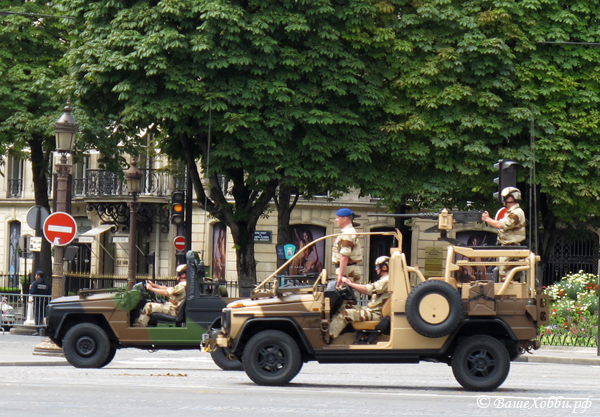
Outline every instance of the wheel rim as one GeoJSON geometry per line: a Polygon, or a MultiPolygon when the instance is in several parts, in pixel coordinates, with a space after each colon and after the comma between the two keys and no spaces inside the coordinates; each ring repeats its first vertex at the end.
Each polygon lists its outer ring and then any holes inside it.
{"type": "Polygon", "coordinates": [[[275,374],[281,371],[285,366],[287,362],[287,358],[284,351],[278,345],[270,344],[262,347],[258,352],[258,363],[259,367],[264,373],[271,374],[275,374]]]}
{"type": "Polygon", "coordinates": [[[76,350],[79,355],[86,357],[90,356],[96,351],[97,345],[95,340],[91,337],[87,336],[83,336],[78,339],[76,345],[76,350]]]}
{"type": "Polygon", "coordinates": [[[496,368],[496,360],[492,352],[486,349],[479,349],[472,352],[467,359],[467,368],[470,376],[476,379],[487,379],[492,376],[496,368]]]}
{"type": "Polygon", "coordinates": [[[422,301],[419,304],[419,313],[425,322],[432,324],[439,324],[445,321],[448,317],[450,313],[450,305],[445,297],[439,294],[431,294],[424,297],[422,301]]]}

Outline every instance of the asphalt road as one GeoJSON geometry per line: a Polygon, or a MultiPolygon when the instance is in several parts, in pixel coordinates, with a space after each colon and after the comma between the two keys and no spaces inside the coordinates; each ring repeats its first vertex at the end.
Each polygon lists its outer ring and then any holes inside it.
{"type": "MultiPolygon", "coordinates": [[[[161,351],[154,353],[129,349],[120,351],[111,364],[103,369],[75,369],[60,359],[41,365],[0,367],[0,415],[13,417],[56,416],[98,417],[103,416],[133,417],[174,415],[179,416],[284,416],[289,417],[313,415],[336,416],[480,416],[546,416],[600,415],[600,389],[598,382],[600,367],[592,365],[579,365],[532,363],[512,363],[509,377],[499,389],[491,393],[466,392],[455,380],[450,367],[443,364],[427,363],[404,365],[323,365],[308,362],[290,385],[283,387],[260,387],[251,382],[243,372],[224,372],[215,366],[208,355],[197,351],[161,351]]],[[[0,338],[0,355],[17,347],[3,344],[0,338]]]]}

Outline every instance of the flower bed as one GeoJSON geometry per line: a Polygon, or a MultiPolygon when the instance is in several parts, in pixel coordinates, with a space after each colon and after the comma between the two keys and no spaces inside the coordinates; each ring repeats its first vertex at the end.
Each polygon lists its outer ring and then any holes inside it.
{"type": "Polygon", "coordinates": [[[567,275],[558,283],[544,289],[544,293],[550,295],[550,325],[540,327],[541,340],[543,344],[575,346],[597,346],[598,328],[598,276],[580,271],[579,273],[567,275]]]}

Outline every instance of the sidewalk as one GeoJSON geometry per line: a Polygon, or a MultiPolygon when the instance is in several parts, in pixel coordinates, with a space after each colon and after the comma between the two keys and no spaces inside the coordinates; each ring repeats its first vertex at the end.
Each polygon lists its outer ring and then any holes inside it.
{"type": "MultiPolygon", "coordinates": [[[[4,334],[0,334],[0,366],[70,366],[63,356],[59,356],[54,352],[39,348],[45,338],[41,336],[33,336],[4,334]],[[38,345],[38,353],[34,354],[34,349],[38,345]]],[[[600,357],[597,348],[544,346],[530,354],[525,354],[517,358],[516,362],[585,365],[595,365],[600,366],[600,357]]],[[[183,358],[186,354],[186,350],[180,351],[183,358]]]]}
{"type": "Polygon", "coordinates": [[[598,356],[598,349],[595,347],[577,347],[555,346],[544,346],[530,354],[526,353],[515,360],[518,362],[543,363],[559,364],[592,365],[600,366],[600,356],[598,356]]]}

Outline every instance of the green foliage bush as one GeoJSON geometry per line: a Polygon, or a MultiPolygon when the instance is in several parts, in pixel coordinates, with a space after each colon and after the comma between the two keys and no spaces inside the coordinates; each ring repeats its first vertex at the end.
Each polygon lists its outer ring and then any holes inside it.
{"type": "Polygon", "coordinates": [[[550,295],[550,325],[540,327],[541,336],[571,336],[585,338],[598,337],[598,279],[596,275],[579,271],[578,273],[565,276],[560,282],[544,289],[544,293],[550,295]]]}

